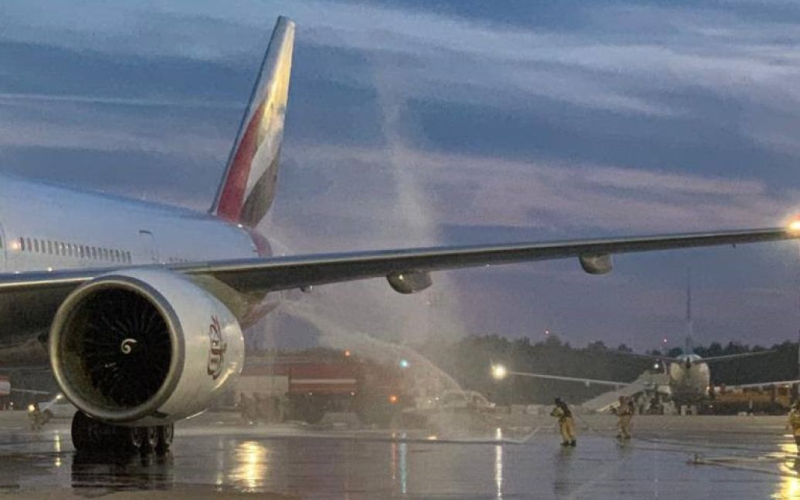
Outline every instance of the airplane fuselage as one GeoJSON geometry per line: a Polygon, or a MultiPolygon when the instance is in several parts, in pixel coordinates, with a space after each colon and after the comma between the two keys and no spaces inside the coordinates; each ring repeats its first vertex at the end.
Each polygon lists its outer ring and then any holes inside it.
{"type": "Polygon", "coordinates": [[[707,390],[710,383],[710,371],[708,365],[702,361],[700,356],[693,354],[686,354],[678,357],[676,362],[672,362],[669,366],[669,370],[670,384],[674,397],[680,401],[692,401],[703,399],[707,394],[707,390]]]}
{"type": "MultiPolygon", "coordinates": [[[[172,264],[265,256],[270,253],[268,245],[261,237],[236,224],[231,224],[210,215],[190,210],[27,181],[12,176],[0,175],[0,273],[21,273],[31,271],[53,271],[76,268],[113,269],[132,266],[172,264]]],[[[0,366],[46,364],[47,357],[41,341],[34,338],[47,332],[53,312],[61,298],[42,295],[33,308],[29,300],[20,301],[17,296],[0,296],[0,366]]]]}

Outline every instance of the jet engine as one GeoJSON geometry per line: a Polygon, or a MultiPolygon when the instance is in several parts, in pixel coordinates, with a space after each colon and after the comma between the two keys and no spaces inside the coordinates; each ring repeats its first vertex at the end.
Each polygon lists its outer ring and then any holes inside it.
{"type": "Polygon", "coordinates": [[[50,357],[54,375],[64,394],[76,407],[95,419],[118,425],[153,426],[164,425],[202,412],[216,396],[224,392],[237,381],[244,362],[244,342],[241,327],[232,312],[215,297],[182,275],[159,269],[131,269],[114,272],[97,278],[76,289],[61,305],[52,324],[49,342],[50,357]]]}

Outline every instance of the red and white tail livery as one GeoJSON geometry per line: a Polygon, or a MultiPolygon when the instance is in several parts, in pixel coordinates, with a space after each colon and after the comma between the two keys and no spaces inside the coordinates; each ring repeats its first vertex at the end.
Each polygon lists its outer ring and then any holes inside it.
{"type": "Polygon", "coordinates": [[[255,227],[267,213],[274,199],[279,167],[279,161],[288,97],[292,60],[295,24],[281,16],[278,21],[229,158],[211,213],[227,221],[239,223],[249,227],[255,227]]]}

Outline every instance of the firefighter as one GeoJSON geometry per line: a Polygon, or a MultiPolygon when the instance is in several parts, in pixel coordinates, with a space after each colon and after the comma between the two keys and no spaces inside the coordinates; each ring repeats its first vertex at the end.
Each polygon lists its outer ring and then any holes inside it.
{"type": "Polygon", "coordinates": [[[555,408],[551,411],[551,416],[558,418],[559,427],[562,438],[561,446],[576,446],[576,437],[575,426],[571,410],[565,402],[559,398],[555,398],[555,408]]]}
{"type": "Polygon", "coordinates": [[[618,418],[618,423],[619,433],[616,438],[626,440],[631,438],[631,423],[633,415],[633,403],[623,396],[619,396],[619,405],[614,410],[618,418]]]}
{"type": "Polygon", "coordinates": [[[45,416],[40,409],[38,402],[34,402],[34,403],[28,406],[28,417],[30,422],[30,426],[31,430],[37,431],[41,429],[45,423],[45,416]]]}
{"type": "Polygon", "coordinates": [[[798,454],[800,454],[800,401],[796,401],[792,406],[789,414],[789,418],[787,427],[791,428],[798,450],[798,454]]]}

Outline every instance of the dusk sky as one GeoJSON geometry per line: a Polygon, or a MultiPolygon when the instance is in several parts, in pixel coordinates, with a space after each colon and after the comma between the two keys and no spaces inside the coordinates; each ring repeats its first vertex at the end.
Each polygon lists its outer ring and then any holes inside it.
{"type": "MultiPolygon", "coordinates": [[[[278,196],[271,218],[260,230],[293,254],[402,247],[545,240],[777,226],[800,207],[800,5],[788,1],[652,2],[304,1],[47,2],[25,0],[0,3],[0,167],[2,172],[204,210],[210,205],[260,61],[278,14],[297,22],[296,47],[278,196]]],[[[693,268],[696,342],[732,340],[761,345],[797,338],[800,261],[797,244],[783,243],[617,256],[615,272],[602,277],[584,275],[575,259],[435,274],[433,288],[413,298],[393,293],[384,280],[323,286],[262,326],[286,338],[326,326],[399,341],[493,333],[542,341],[546,329],[577,346],[596,340],[642,349],[683,344],[686,267],[693,268]],[[308,315],[326,318],[309,327],[308,315]]]]}

